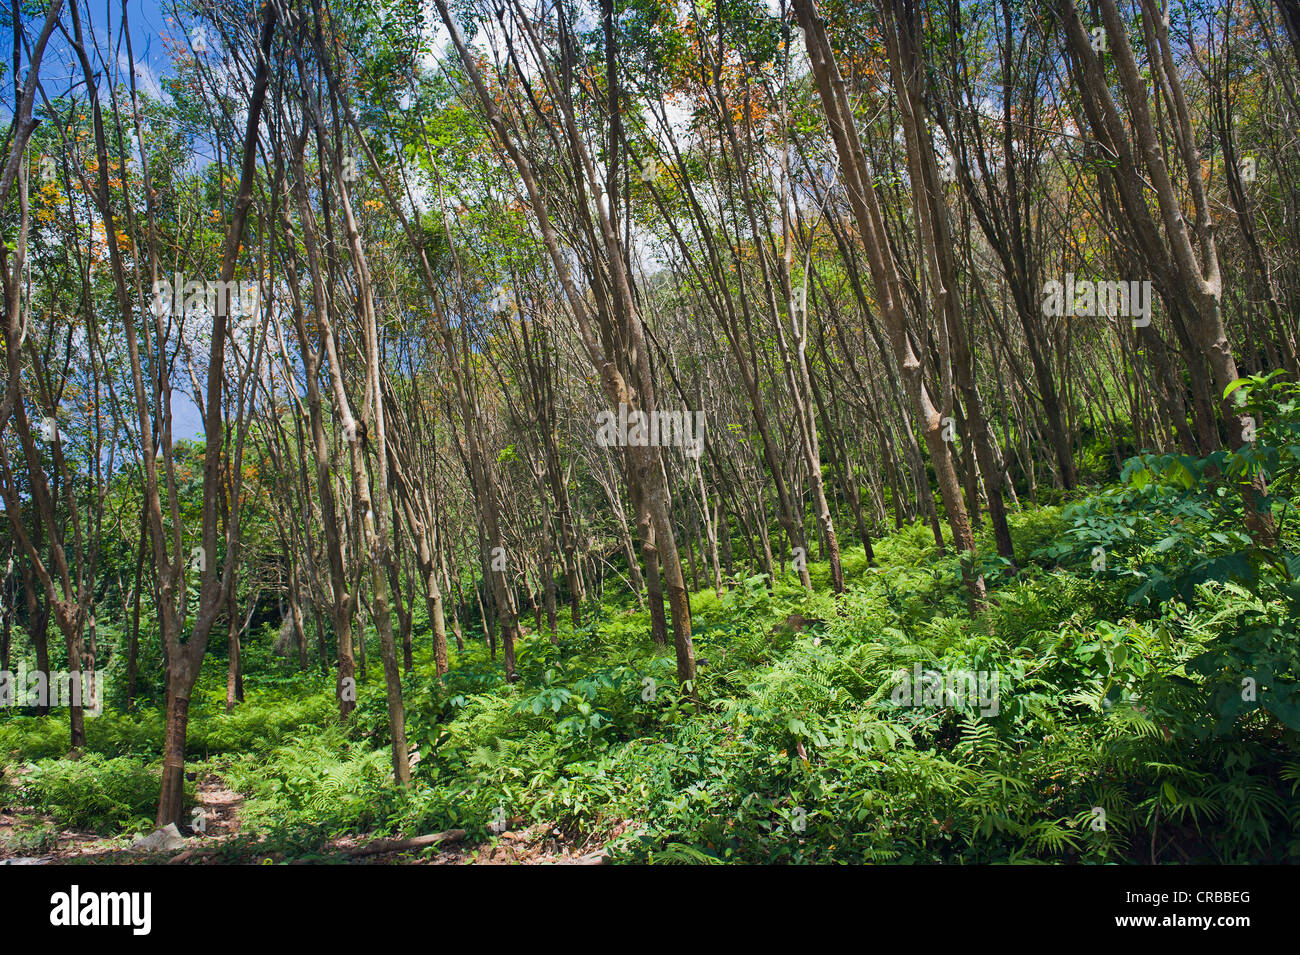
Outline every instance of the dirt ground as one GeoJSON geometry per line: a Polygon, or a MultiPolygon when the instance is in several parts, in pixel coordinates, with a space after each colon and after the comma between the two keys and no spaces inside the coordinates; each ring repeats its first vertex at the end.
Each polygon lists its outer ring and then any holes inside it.
{"type": "MultiPolygon", "coordinates": [[[[198,807],[202,812],[199,828],[180,827],[186,845],[170,852],[146,852],[131,849],[129,839],[56,826],[51,818],[13,807],[0,807],[0,865],[82,864],[218,864],[236,861],[250,864],[299,861],[258,852],[255,840],[239,844],[241,829],[238,814],[243,798],[216,776],[208,775],[197,782],[198,807]]],[[[363,852],[376,842],[362,835],[334,839],[311,861],[347,862],[351,864],[468,865],[604,864],[603,841],[588,840],[545,823],[528,827],[508,829],[484,843],[466,844],[454,831],[440,844],[396,851],[363,852]]],[[[523,820],[510,820],[510,826],[523,820]]]]}

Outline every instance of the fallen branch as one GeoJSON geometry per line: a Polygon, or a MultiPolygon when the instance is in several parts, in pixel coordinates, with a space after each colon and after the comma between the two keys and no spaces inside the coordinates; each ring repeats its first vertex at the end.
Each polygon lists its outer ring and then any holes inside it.
{"type": "Polygon", "coordinates": [[[602,865],[607,864],[608,860],[607,849],[600,849],[575,858],[561,860],[558,864],[563,865],[602,865]]]}
{"type": "Polygon", "coordinates": [[[451,829],[446,831],[407,838],[380,839],[366,845],[347,850],[344,854],[350,857],[357,857],[412,850],[438,844],[459,842],[467,835],[464,829],[451,829]]]}

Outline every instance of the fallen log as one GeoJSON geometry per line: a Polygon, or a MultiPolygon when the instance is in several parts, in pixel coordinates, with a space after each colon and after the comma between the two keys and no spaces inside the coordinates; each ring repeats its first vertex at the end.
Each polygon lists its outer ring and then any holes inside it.
{"type": "Polygon", "coordinates": [[[558,864],[565,865],[604,865],[608,863],[608,855],[606,849],[600,849],[575,858],[563,860],[558,864]]]}
{"type": "Polygon", "coordinates": [[[365,845],[346,850],[343,854],[350,857],[358,857],[411,850],[439,844],[460,842],[465,836],[467,831],[461,829],[451,829],[446,831],[407,838],[380,839],[365,845]]]}

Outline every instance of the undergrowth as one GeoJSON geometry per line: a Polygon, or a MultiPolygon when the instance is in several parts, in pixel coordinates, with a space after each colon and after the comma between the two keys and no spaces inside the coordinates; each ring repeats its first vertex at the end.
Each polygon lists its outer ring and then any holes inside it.
{"type": "MultiPolygon", "coordinates": [[[[987,561],[988,603],[973,607],[961,579],[961,554],[940,553],[927,525],[910,525],[875,542],[875,563],[858,547],[845,550],[846,593],[831,595],[826,564],[809,565],[816,589],[805,594],[794,575],[736,579],[720,598],[709,589],[691,596],[699,676],[693,689],[676,686],[672,652],[649,641],[647,612],[611,599],[587,610],[584,625],[524,636],[517,649],[519,681],[508,685],[480,641],[470,641],[441,682],[422,647],[404,685],[415,780],[405,792],[392,784],[382,677],[373,666],[348,725],[338,725],[329,679],[280,669],[247,673],[248,699],[230,716],[221,712],[224,668],[206,667],[190,728],[190,752],[246,795],[242,817],[249,839],[266,835],[314,854],[328,835],[467,828],[473,838],[540,821],[591,834],[618,833],[609,847],[616,862],[1285,862],[1300,858],[1300,653],[1295,642],[1300,558],[1289,545],[1290,493],[1300,448],[1294,391],[1260,380],[1243,391],[1265,427],[1256,446],[1202,460],[1143,454],[1129,461],[1118,481],[1062,506],[1031,508],[1011,515],[1019,569],[987,561]],[[995,700],[941,694],[920,704],[897,695],[902,674],[978,674],[996,685],[995,700]],[[1260,548],[1245,532],[1252,505],[1279,526],[1275,542],[1260,548]],[[1247,506],[1239,483],[1264,473],[1271,494],[1247,506]]],[[[0,758],[8,759],[8,792],[66,824],[130,828],[151,812],[162,728],[154,711],[90,719],[88,754],[79,761],[61,760],[67,730],[54,718],[19,717],[0,722],[0,758]]],[[[980,553],[995,552],[986,527],[980,553]]]]}

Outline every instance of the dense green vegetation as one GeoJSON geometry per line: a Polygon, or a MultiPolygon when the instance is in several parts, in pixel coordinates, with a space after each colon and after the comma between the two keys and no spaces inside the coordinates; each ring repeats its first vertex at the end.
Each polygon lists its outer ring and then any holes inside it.
{"type": "MultiPolygon", "coordinates": [[[[874,567],[857,547],[844,553],[848,590],[838,599],[828,592],[826,564],[810,566],[816,592],[807,596],[794,577],[741,579],[719,599],[710,590],[692,594],[699,658],[698,707],[673,684],[671,652],[646,644],[647,615],[625,597],[607,599],[589,623],[575,630],[563,620],[556,641],[533,633],[518,645],[519,681],[508,685],[477,635],[440,682],[424,645],[404,681],[409,737],[419,756],[410,790],[393,787],[382,680],[373,670],[347,726],[338,725],[331,679],[298,671],[270,653],[271,628],[245,648],[246,701],[231,714],[223,712],[226,666],[220,654],[209,655],[192,710],[188,755],[196,774],[216,773],[244,795],[245,852],[261,837],[295,854],[318,852],[331,835],[462,829],[490,841],[496,817],[515,827],[542,821],[587,834],[610,834],[612,859],[657,862],[1293,861],[1300,852],[1300,653],[1295,640],[1300,552],[1260,553],[1241,531],[1241,505],[1232,483],[1245,467],[1265,468],[1280,522],[1289,514],[1300,446],[1297,390],[1259,384],[1250,405],[1267,424],[1253,449],[1202,460],[1148,454],[1127,461],[1121,479],[1062,505],[1028,509],[1011,517],[1017,551],[1031,556],[1015,577],[991,577],[988,609],[971,614],[957,556],[939,557],[927,528],[912,524],[876,543],[874,567]],[[999,674],[996,716],[969,706],[899,706],[892,698],[898,673],[922,668],[999,674]],[[1257,699],[1242,700],[1245,677],[1257,680],[1257,699]],[[1106,570],[1094,570],[1096,546],[1107,548],[1106,570]]],[[[150,828],[163,726],[156,710],[143,706],[88,720],[87,756],[63,760],[67,727],[56,717],[7,718],[0,726],[9,796],[65,824],[113,831],[150,828]]]]}
{"type": "Polygon", "coordinates": [[[95,10],[70,0],[0,6],[14,55],[0,67],[0,429],[0,856],[33,861],[470,861],[684,863],[1291,863],[1300,857],[1300,138],[1300,4],[1291,0],[576,0],[128,0],[95,10]]]}

